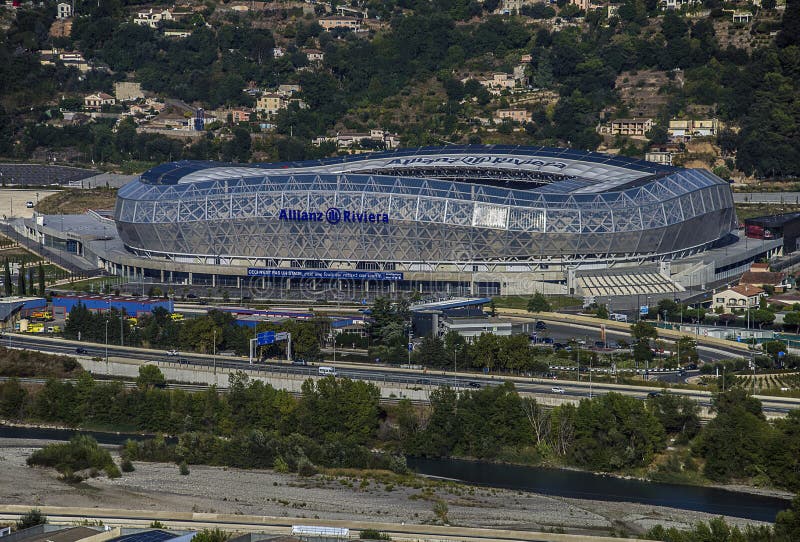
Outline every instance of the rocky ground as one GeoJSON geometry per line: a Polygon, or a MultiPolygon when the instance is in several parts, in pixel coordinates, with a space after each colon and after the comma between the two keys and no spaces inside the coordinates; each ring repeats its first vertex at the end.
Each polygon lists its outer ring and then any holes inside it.
{"type": "MultiPolygon", "coordinates": [[[[708,514],[639,504],[560,498],[529,493],[443,483],[433,491],[381,483],[377,481],[319,475],[308,478],[268,471],[199,466],[191,466],[190,475],[182,476],[174,464],[135,462],[136,470],[115,480],[100,477],[75,485],[60,482],[54,470],[26,467],[25,459],[44,441],[0,440],[0,503],[171,511],[189,511],[304,518],[335,519],[406,523],[442,523],[434,512],[434,503],[444,501],[447,505],[447,518],[452,525],[475,527],[498,527],[522,530],[563,529],[567,532],[638,534],[655,524],[683,526],[712,518],[708,514]]],[[[728,518],[730,522],[743,525],[747,520],[728,518]]]]}

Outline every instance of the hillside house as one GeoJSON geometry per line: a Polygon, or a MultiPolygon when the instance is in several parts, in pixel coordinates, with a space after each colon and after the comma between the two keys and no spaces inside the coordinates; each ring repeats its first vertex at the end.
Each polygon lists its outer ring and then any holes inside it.
{"type": "Polygon", "coordinates": [[[100,110],[104,106],[114,105],[116,101],[114,97],[108,94],[101,92],[97,93],[91,94],[84,97],[84,105],[86,109],[100,110]]]}
{"type": "Polygon", "coordinates": [[[714,294],[712,309],[716,309],[721,307],[724,313],[737,312],[759,307],[760,299],[766,295],[766,292],[760,287],[748,285],[739,285],[714,294]]]}

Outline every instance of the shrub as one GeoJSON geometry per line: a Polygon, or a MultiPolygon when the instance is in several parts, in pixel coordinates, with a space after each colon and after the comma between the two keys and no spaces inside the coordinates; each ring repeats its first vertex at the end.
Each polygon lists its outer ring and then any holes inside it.
{"type": "Polygon", "coordinates": [[[121,462],[120,467],[123,473],[124,472],[131,472],[135,471],[135,467],[130,459],[125,458],[121,462]]]}
{"type": "Polygon", "coordinates": [[[299,475],[305,477],[309,477],[315,475],[318,471],[315,465],[311,461],[304,457],[302,457],[298,462],[297,467],[297,471],[299,475]]]}
{"type": "Polygon", "coordinates": [[[359,538],[367,540],[392,540],[390,536],[387,533],[373,529],[367,529],[360,531],[359,538]]]}
{"type": "Polygon", "coordinates": [[[119,475],[119,471],[114,463],[110,453],[106,450],[100,447],[95,439],[87,435],[77,435],[67,443],[51,444],[33,453],[27,460],[28,466],[43,466],[55,468],[66,481],[74,480],[74,472],[90,469],[94,473],[104,469],[109,476],[113,474],[119,475]]]}
{"type": "Polygon", "coordinates": [[[275,459],[273,467],[274,470],[279,473],[288,473],[290,470],[288,463],[280,456],[275,459]]]}
{"type": "Polygon", "coordinates": [[[184,461],[179,464],[179,473],[182,475],[189,475],[190,471],[188,466],[185,461],[184,461]]]}
{"type": "Polygon", "coordinates": [[[22,515],[16,523],[16,530],[22,530],[38,525],[45,524],[47,523],[47,517],[38,509],[31,509],[30,511],[22,515]]]}
{"type": "Polygon", "coordinates": [[[121,472],[119,468],[116,464],[112,463],[105,467],[105,472],[109,479],[113,479],[121,477],[121,472]]]}

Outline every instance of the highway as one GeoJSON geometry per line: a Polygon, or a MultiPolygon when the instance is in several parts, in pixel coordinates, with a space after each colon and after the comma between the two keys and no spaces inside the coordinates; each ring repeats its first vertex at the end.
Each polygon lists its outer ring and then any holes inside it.
{"type": "MultiPolygon", "coordinates": [[[[478,374],[429,371],[382,366],[336,363],[336,369],[339,376],[378,383],[387,383],[435,388],[444,385],[467,389],[477,389],[485,386],[498,385],[505,381],[512,381],[519,392],[560,397],[580,398],[604,394],[612,391],[643,399],[650,393],[661,389],[656,381],[650,386],[638,386],[597,383],[590,379],[588,373],[581,375],[581,381],[555,380],[500,374],[478,374]],[[564,392],[553,392],[556,387],[564,392]]],[[[280,362],[261,363],[250,365],[246,359],[195,354],[182,354],[177,357],[167,356],[163,351],[108,345],[108,356],[144,362],[153,361],[166,361],[206,367],[214,365],[220,369],[244,369],[262,371],[265,376],[294,375],[301,377],[318,376],[318,368],[314,366],[298,366],[280,362]]],[[[85,356],[104,358],[106,351],[105,346],[50,338],[6,333],[0,344],[6,346],[75,356],[77,346],[87,349],[85,356]]],[[[784,414],[792,409],[800,407],[800,399],[769,397],[760,397],[764,405],[764,411],[776,414],[784,414]]],[[[692,397],[702,406],[709,406],[712,394],[706,391],[686,390],[671,390],[675,393],[692,397]]]]}

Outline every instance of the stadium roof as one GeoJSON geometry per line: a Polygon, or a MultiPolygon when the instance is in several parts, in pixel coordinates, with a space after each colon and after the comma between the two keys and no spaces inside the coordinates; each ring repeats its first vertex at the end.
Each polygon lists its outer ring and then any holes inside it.
{"type": "Polygon", "coordinates": [[[465,146],[427,147],[347,156],[311,161],[264,164],[231,164],[215,162],[191,161],[171,162],[155,167],[142,175],[142,182],[153,184],[178,184],[262,176],[267,172],[284,175],[303,174],[331,175],[346,173],[396,174],[405,177],[436,177],[437,172],[453,174],[464,171],[490,171],[510,173],[527,172],[538,175],[552,183],[548,191],[561,193],[578,192],[591,193],[608,190],[645,178],[677,171],[674,167],[623,157],[570,149],[544,147],[463,145],[465,146]]]}

